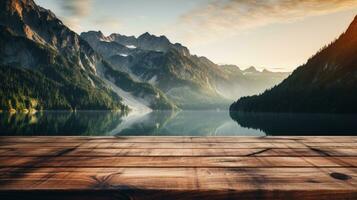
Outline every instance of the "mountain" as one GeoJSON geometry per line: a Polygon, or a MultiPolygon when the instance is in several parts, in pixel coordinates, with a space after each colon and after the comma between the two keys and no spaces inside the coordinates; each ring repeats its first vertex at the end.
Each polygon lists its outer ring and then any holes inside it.
{"type": "Polygon", "coordinates": [[[204,57],[199,57],[195,55],[191,55],[188,48],[178,43],[173,44],[164,36],[157,36],[145,33],[138,37],[115,34],[104,36],[102,32],[90,31],[81,34],[81,37],[87,41],[101,56],[117,70],[128,73],[134,80],[148,83],[153,85],[161,90],[180,107],[186,109],[227,107],[232,100],[238,97],[264,91],[266,89],[273,86],[283,80],[287,75],[287,73],[272,73],[267,75],[257,71],[253,73],[246,73],[235,66],[229,65],[221,66],[216,64],[204,57]]]}
{"type": "Polygon", "coordinates": [[[334,113],[357,113],[357,19],[357,15],[346,31],[336,40],[321,50],[307,61],[307,63],[299,67],[285,80],[282,83],[258,96],[245,97],[240,99],[231,106],[231,111],[274,112],[311,112],[334,113]]]}
{"type": "Polygon", "coordinates": [[[1,80],[0,93],[0,110],[23,109],[113,109],[128,110],[128,107],[144,109],[170,109],[176,106],[169,101],[163,93],[149,84],[134,81],[128,74],[116,70],[97,53],[92,48],[88,43],[68,28],[50,11],[36,5],[33,0],[1,0],[0,5],[0,73],[1,80]]]}
{"type": "Polygon", "coordinates": [[[250,67],[244,70],[244,73],[258,73],[259,71],[253,66],[250,67]]]}
{"type": "Polygon", "coordinates": [[[230,82],[219,82],[219,88],[224,91],[228,98],[234,100],[237,98],[249,95],[259,94],[283,81],[291,72],[272,72],[265,69],[262,71],[258,71],[255,67],[251,67],[247,69],[243,70],[239,69],[239,67],[235,65],[221,65],[221,66],[229,77],[230,82]]]}

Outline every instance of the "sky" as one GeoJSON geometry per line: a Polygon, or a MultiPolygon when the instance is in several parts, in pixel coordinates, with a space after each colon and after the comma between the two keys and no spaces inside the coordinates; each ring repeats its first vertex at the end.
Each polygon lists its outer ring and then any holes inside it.
{"type": "Polygon", "coordinates": [[[100,30],[105,34],[117,33],[138,36],[145,32],[149,32],[156,35],[165,35],[174,43],[178,42],[189,48],[192,54],[206,57],[219,64],[234,64],[242,68],[253,66],[259,69],[268,69],[274,71],[291,71],[304,63],[321,48],[334,40],[345,31],[350,23],[357,14],[357,0],[149,0],[34,0],[37,4],[54,12],[65,24],[78,33],[91,30],[100,30]]]}

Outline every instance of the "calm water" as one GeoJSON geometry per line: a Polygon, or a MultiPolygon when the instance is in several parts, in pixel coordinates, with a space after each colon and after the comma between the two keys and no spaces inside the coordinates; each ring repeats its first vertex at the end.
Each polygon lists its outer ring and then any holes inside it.
{"type": "Polygon", "coordinates": [[[144,114],[132,114],[125,116],[119,113],[111,112],[85,112],[43,112],[32,115],[20,114],[11,114],[4,113],[0,114],[0,135],[105,135],[119,135],[134,136],[138,135],[177,136],[185,135],[194,136],[201,136],[205,135],[214,136],[242,135],[249,136],[280,135],[357,135],[357,115],[323,115],[317,114],[309,115],[299,114],[295,115],[289,114],[251,114],[233,113],[231,117],[228,111],[183,111],[175,113],[173,112],[155,112],[144,114]]]}

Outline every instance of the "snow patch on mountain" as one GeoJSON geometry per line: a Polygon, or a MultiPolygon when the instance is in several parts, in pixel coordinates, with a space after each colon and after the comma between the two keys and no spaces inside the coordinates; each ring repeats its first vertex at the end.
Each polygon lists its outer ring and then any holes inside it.
{"type": "Polygon", "coordinates": [[[136,49],[137,47],[133,45],[126,45],[127,48],[132,49],[136,49]]]}

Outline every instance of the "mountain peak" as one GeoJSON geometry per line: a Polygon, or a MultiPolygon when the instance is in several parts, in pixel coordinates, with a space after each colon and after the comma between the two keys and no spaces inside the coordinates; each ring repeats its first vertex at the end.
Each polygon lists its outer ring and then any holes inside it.
{"type": "Polygon", "coordinates": [[[9,11],[13,14],[16,13],[22,20],[23,16],[23,10],[26,9],[24,8],[29,6],[34,8],[35,4],[33,1],[34,0],[2,0],[0,3],[0,7],[2,11],[1,12],[5,11],[9,11]]]}
{"type": "Polygon", "coordinates": [[[105,37],[103,33],[99,30],[100,31],[89,31],[84,33],[96,35],[98,36],[105,37]]]}
{"type": "Polygon", "coordinates": [[[265,69],[264,68],[262,72],[265,73],[272,73],[272,71],[265,69]]]}
{"type": "Polygon", "coordinates": [[[110,38],[121,37],[122,35],[118,33],[111,33],[109,36],[110,38]]]}
{"type": "Polygon", "coordinates": [[[251,73],[255,72],[253,73],[260,72],[253,66],[250,67],[244,70],[244,72],[253,72],[251,73]]]}
{"type": "Polygon", "coordinates": [[[22,12],[22,9],[27,6],[34,7],[36,6],[35,2],[32,0],[2,0],[1,4],[4,4],[8,6],[11,10],[15,10],[19,12],[22,12]]]}
{"type": "Polygon", "coordinates": [[[95,33],[100,37],[100,38],[105,39],[106,37],[100,30],[95,33]]]}
{"type": "Polygon", "coordinates": [[[357,32],[357,14],[354,18],[354,19],[351,23],[348,29],[346,30],[349,31],[357,32]]]}
{"type": "Polygon", "coordinates": [[[157,36],[153,34],[148,33],[150,32],[145,32],[145,33],[139,36],[138,38],[139,40],[142,39],[151,40],[149,39],[161,40],[165,42],[170,43],[169,39],[165,36],[164,35],[158,36],[157,36]]]}
{"type": "Polygon", "coordinates": [[[93,45],[94,43],[92,42],[101,41],[108,41],[107,37],[100,31],[87,31],[89,32],[85,32],[81,33],[81,37],[86,39],[88,43],[93,45]]]}
{"type": "Polygon", "coordinates": [[[146,32],[144,33],[137,38],[148,38],[153,36],[155,36],[149,33],[150,32],[146,32]]]}
{"type": "Polygon", "coordinates": [[[8,3],[12,3],[16,4],[17,3],[21,3],[29,5],[35,5],[34,1],[32,0],[2,0],[6,3],[7,2],[8,3]]]}

